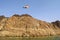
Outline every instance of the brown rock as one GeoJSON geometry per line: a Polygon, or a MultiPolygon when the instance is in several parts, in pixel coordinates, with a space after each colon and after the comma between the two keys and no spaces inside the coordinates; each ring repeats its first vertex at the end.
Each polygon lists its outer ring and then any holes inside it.
{"type": "MultiPolygon", "coordinates": [[[[34,37],[46,36],[50,35],[49,36],[55,35],[59,35],[60,34],[59,30],[60,32],[59,28],[60,29],[55,23],[49,23],[44,21],[38,20],[27,14],[19,15],[16,14],[14,15],[13,16],[8,18],[4,18],[0,23],[0,28],[1,32],[0,30],[0,36],[3,36],[1,35],[6,36],[17,36],[24,37],[22,36],[27,37],[31,37],[29,36],[34,37]]],[[[59,24],[59,23],[58,22],[58,24],[59,24]]]]}

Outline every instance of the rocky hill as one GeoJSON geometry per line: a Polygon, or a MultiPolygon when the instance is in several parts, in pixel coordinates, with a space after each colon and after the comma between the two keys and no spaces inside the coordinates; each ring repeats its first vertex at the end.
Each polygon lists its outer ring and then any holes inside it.
{"type": "Polygon", "coordinates": [[[27,14],[19,15],[16,14],[8,18],[3,16],[0,16],[0,36],[14,36],[27,37],[36,37],[45,36],[49,36],[60,35],[60,21],[51,22],[51,23],[39,20],[38,20],[27,14]]]}

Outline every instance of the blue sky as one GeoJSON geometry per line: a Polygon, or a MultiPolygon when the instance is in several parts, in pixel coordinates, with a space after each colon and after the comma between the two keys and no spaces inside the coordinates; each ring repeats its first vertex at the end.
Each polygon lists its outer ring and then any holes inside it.
{"type": "Polygon", "coordinates": [[[0,15],[5,15],[7,17],[14,15],[12,14],[17,14],[21,15],[22,14],[26,14],[26,13],[33,16],[35,18],[40,19],[38,20],[43,20],[48,22],[58,20],[60,20],[60,0],[0,0],[0,15]],[[25,9],[22,7],[26,4],[29,4],[30,6],[30,8],[29,9],[25,9]]]}

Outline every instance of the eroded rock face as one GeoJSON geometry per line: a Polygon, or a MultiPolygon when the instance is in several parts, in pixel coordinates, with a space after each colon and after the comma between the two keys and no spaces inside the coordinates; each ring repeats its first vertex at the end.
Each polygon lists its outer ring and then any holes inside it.
{"type": "Polygon", "coordinates": [[[51,35],[49,36],[53,35],[57,35],[60,34],[59,30],[60,32],[60,28],[59,28],[55,25],[51,23],[46,22],[44,21],[38,20],[27,14],[21,15],[15,15],[17,14],[13,15],[13,16],[8,18],[4,18],[0,23],[0,36],[17,36],[24,37],[22,36],[29,37],[29,36],[34,37],[46,36],[51,35]]]}
{"type": "Polygon", "coordinates": [[[6,17],[4,16],[0,16],[0,23],[2,19],[6,17]]]}
{"type": "Polygon", "coordinates": [[[58,20],[54,22],[51,22],[55,25],[60,28],[60,21],[58,20]]]}

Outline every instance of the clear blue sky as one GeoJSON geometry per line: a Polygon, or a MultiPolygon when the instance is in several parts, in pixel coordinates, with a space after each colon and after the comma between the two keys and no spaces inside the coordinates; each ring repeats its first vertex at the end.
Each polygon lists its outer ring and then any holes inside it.
{"type": "Polygon", "coordinates": [[[60,0],[0,0],[0,15],[4,15],[8,17],[13,15],[14,14],[25,14],[26,13],[31,15],[35,18],[46,21],[50,22],[51,21],[60,20],[60,0]],[[29,9],[25,9],[22,7],[26,4],[29,4],[30,6],[30,8],[29,9]]]}

